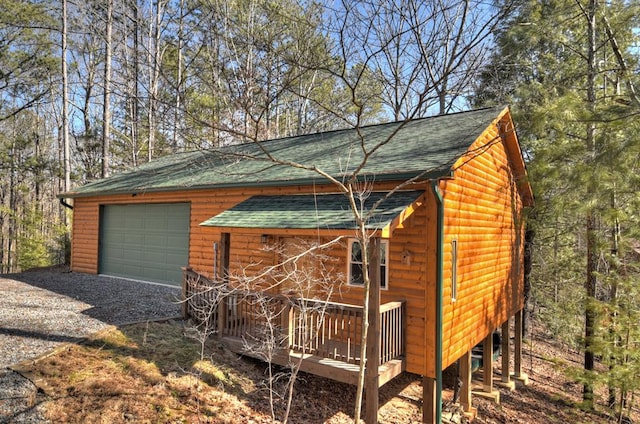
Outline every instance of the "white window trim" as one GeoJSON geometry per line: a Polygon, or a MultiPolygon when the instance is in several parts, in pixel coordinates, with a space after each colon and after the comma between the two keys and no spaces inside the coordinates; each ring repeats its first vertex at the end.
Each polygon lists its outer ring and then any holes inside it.
{"type": "MultiPolygon", "coordinates": [[[[362,289],[363,285],[357,284],[352,283],[351,267],[352,263],[351,261],[352,257],[352,248],[355,243],[359,243],[358,239],[353,238],[349,240],[348,246],[347,269],[347,285],[353,287],[358,287],[362,289]]],[[[389,240],[383,239],[385,240],[380,240],[381,246],[385,245],[385,256],[384,269],[385,273],[384,277],[385,285],[380,287],[381,290],[388,290],[389,284],[389,240]]]]}
{"type": "Polygon", "coordinates": [[[454,238],[451,242],[451,302],[456,302],[458,295],[457,279],[458,245],[458,240],[454,238]]]}

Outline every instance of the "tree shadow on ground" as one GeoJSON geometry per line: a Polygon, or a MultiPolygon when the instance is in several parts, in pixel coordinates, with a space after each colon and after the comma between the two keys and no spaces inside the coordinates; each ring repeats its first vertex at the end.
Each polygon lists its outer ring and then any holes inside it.
{"type": "Polygon", "coordinates": [[[36,271],[5,275],[5,277],[91,305],[81,313],[110,325],[119,325],[180,316],[181,310],[180,298],[181,294],[180,288],[117,278],[73,272],[55,272],[36,271]]]}

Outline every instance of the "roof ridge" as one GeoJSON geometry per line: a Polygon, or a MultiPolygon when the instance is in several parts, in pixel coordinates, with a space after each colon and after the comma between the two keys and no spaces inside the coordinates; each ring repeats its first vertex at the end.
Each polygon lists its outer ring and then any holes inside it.
{"type": "MultiPolygon", "coordinates": [[[[261,140],[252,140],[244,143],[230,144],[218,147],[216,150],[229,149],[250,145],[254,143],[267,143],[308,137],[311,138],[340,133],[341,132],[350,132],[359,129],[369,129],[378,127],[382,127],[406,123],[418,123],[429,120],[448,119],[456,115],[469,114],[491,110],[499,111],[505,109],[506,105],[495,105],[443,114],[407,119],[370,124],[359,126],[340,128],[330,130],[313,132],[303,134],[280,137],[261,140]]],[[[213,149],[196,149],[179,153],[209,152],[213,149]]]]}

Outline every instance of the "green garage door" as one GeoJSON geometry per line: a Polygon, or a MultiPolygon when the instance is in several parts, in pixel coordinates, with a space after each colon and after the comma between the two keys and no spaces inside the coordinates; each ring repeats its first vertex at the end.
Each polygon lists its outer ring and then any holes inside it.
{"type": "Polygon", "coordinates": [[[101,209],[100,236],[100,251],[99,272],[103,274],[164,283],[181,286],[181,268],[188,264],[190,203],[168,204],[103,205],[101,209]]]}

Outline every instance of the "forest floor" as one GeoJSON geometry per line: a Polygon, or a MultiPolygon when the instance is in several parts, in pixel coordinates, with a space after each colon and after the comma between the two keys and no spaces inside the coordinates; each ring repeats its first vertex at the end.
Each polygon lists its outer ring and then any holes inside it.
{"type": "MultiPolygon", "coordinates": [[[[84,343],[68,345],[40,359],[23,363],[13,368],[38,385],[38,394],[34,401],[51,422],[82,423],[86,422],[241,423],[272,423],[270,392],[274,397],[274,415],[282,419],[286,403],[281,396],[284,384],[284,379],[277,380],[271,393],[264,384],[269,371],[263,363],[231,353],[214,341],[207,343],[203,352],[199,342],[189,336],[189,329],[181,320],[128,325],[101,331],[84,343]]],[[[578,353],[556,342],[539,330],[530,335],[530,342],[525,344],[523,362],[530,384],[511,392],[501,388],[501,404],[474,396],[473,405],[478,409],[476,423],[589,423],[612,422],[599,404],[596,413],[580,410],[581,386],[570,381],[563,372],[572,367],[581,365],[578,353]]],[[[307,374],[300,373],[297,383],[289,423],[349,423],[353,421],[354,387],[307,374]]],[[[381,423],[415,423],[421,421],[421,377],[405,373],[381,388],[379,419],[381,423]]],[[[632,418],[635,423],[640,419],[640,411],[636,408],[632,418]]],[[[445,419],[451,409],[450,402],[445,402],[445,419]]],[[[452,393],[448,390],[443,397],[450,399],[452,393]]],[[[499,368],[495,368],[495,377],[499,381],[499,368]]]]}

